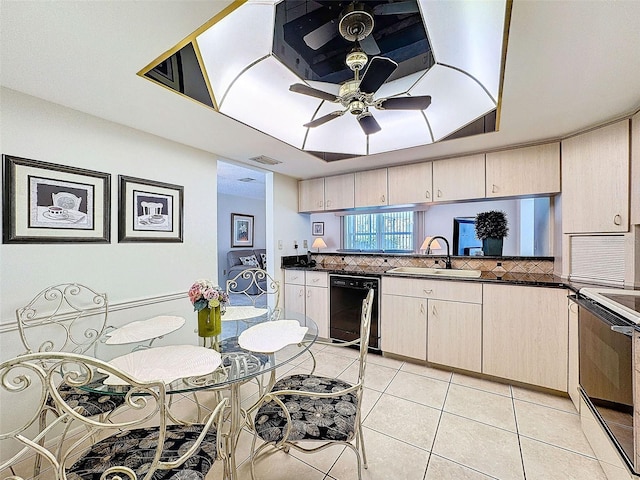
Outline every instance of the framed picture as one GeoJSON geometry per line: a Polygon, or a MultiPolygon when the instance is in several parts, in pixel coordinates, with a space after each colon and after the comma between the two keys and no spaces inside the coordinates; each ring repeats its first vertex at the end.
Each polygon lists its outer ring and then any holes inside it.
{"type": "Polygon", "coordinates": [[[315,236],[323,236],[324,234],[324,222],[312,222],[312,235],[315,236]]]}
{"type": "Polygon", "coordinates": [[[3,243],[47,243],[80,242],[110,243],[110,174],[7,155],[3,155],[3,243]]]}
{"type": "Polygon", "coordinates": [[[183,242],[183,187],[166,183],[119,175],[119,203],[118,208],[119,242],[183,242]]]}
{"type": "Polygon", "coordinates": [[[231,247],[253,247],[253,242],[254,232],[253,228],[254,224],[254,216],[234,213],[231,213],[231,228],[232,236],[231,247]]]}

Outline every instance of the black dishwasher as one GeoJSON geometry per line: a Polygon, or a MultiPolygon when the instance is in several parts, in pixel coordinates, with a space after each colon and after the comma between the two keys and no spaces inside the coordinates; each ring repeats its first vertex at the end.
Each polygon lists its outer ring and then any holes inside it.
{"type": "Polygon", "coordinates": [[[362,307],[362,302],[371,288],[375,291],[371,317],[371,329],[369,341],[369,347],[375,350],[380,350],[379,319],[379,277],[366,277],[342,275],[330,275],[330,337],[337,340],[350,341],[359,338],[362,307]]]}

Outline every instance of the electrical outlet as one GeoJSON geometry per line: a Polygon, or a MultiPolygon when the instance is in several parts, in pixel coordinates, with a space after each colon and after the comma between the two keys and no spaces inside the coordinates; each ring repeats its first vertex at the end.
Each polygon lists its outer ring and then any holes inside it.
{"type": "Polygon", "coordinates": [[[307,240],[303,240],[303,247],[304,249],[308,249],[308,242],[307,240]]]}
{"type": "Polygon", "coordinates": [[[281,250],[283,249],[283,242],[282,240],[278,240],[278,249],[281,250]]]}
{"type": "Polygon", "coordinates": [[[298,250],[296,249],[298,249],[298,244],[297,240],[294,240],[294,249],[298,250]]]}

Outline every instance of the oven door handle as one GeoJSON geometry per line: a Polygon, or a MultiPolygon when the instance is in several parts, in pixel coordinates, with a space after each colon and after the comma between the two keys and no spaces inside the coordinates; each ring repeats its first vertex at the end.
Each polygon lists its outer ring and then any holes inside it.
{"type": "Polygon", "coordinates": [[[630,326],[611,325],[611,330],[617,333],[620,333],[630,337],[634,336],[633,335],[634,328],[630,326]]]}

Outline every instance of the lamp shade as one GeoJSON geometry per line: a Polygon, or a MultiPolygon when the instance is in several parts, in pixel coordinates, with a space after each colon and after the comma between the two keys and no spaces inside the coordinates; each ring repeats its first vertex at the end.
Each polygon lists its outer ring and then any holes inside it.
{"type": "Polygon", "coordinates": [[[434,249],[440,249],[442,248],[437,239],[432,242],[430,246],[429,247],[429,242],[431,241],[433,237],[431,236],[427,236],[422,244],[421,249],[420,247],[421,250],[434,249]]]}
{"type": "Polygon", "coordinates": [[[319,250],[321,248],[326,248],[327,246],[322,237],[319,237],[315,239],[312,245],[312,248],[315,248],[319,250]]]}

